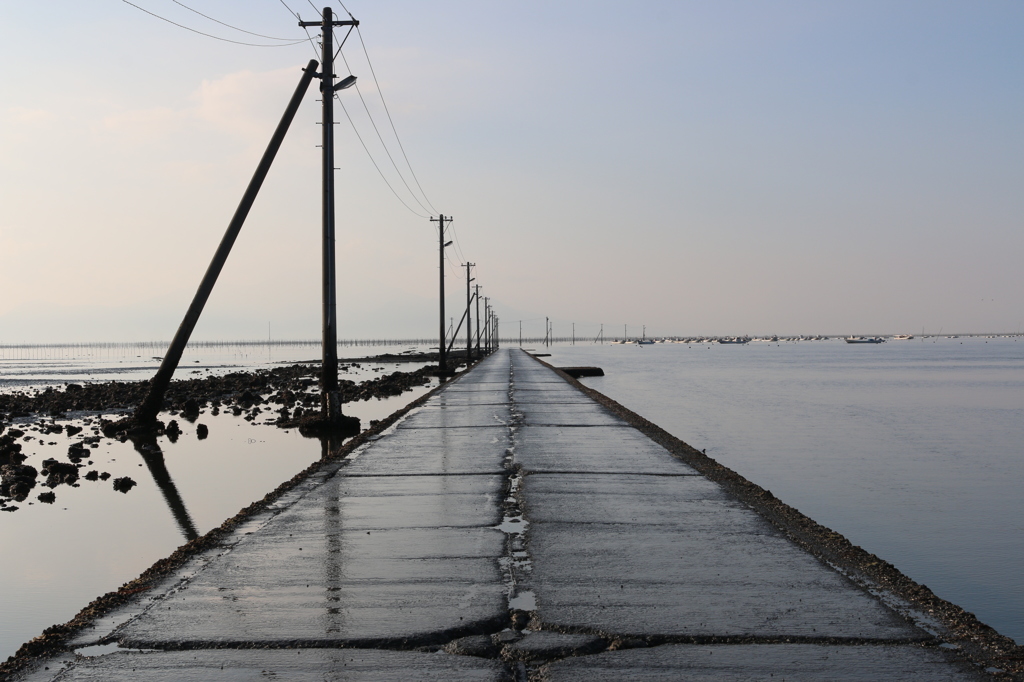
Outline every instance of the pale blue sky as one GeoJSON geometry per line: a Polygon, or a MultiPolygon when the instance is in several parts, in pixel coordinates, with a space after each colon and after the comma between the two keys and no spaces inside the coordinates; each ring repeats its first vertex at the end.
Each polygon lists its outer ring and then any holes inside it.
{"type": "MultiPolygon", "coordinates": [[[[573,320],[581,333],[647,325],[650,334],[858,333],[1015,331],[1024,319],[1020,266],[1024,245],[1024,4],[1009,2],[445,2],[351,0],[387,101],[419,179],[436,209],[453,216],[463,255],[479,265],[479,281],[495,300],[507,335],[523,317],[526,333],[542,334],[545,314],[565,333],[573,320]]],[[[0,288],[0,342],[170,338],[312,49],[308,44],[268,50],[221,43],[165,24],[120,1],[30,3],[11,0],[0,5],[0,288]]],[[[310,92],[196,332],[197,338],[260,338],[312,338],[319,335],[319,106],[310,92]]],[[[383,183],[339,110],[338,153],[340,337],[431,335],[436,329],[436,242],[431,225],[402,206],[383,183]]],[[[303,35],[279,0],[181,0],[191,7],[244,29],[276,36],[303,35]]],[[[417,209],[379,145],[353,89],[342,94],[360,132],[398,192],[417,209]]],[[[207,21],[168,0],[136,0],[142,7],[212,34],[264,43],[207,21]]],[[[357,39],[344,50],[386,141],[393,141],[357,39]]],[[[465,288],[453,272],[449,308],[457,310],[465,288]]],[[[285,0],[308,20],[315,14],[307,1],[285,0]]]]}

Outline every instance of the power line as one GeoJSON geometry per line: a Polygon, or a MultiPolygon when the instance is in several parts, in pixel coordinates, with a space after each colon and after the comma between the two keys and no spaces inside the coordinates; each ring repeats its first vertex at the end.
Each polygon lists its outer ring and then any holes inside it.
{"type": "Polygon", "coordinates": [[[341,0],[338,0],[338,3],[347,14],[354,20],[354,17],[341,0]]]}
{"type": "MultiPolygon", "coordinates": [[[[367,155],[380,176],[394,196],[399,200],[399,202],[415,215],[422,218],[430,216],[426,216],[418,212],[406,203],[387,179],[359,132],[352,118],[337,93],[334,93],[334,97],[336,98],[347,118],[356,136],[367,155]]],[[[380,135],[379,131],[370,114],[364,99],[356,84],[356,89],[371,121],[375,130],[386,151],[400,177],[412,196],[417,201],[424,210],[430,213],[430,210],[423,206],[418,200],[415,195],[409,187],[394,161],[387,149],[387,147],[384,143],[380,135]]],[[[305,28],[307,39],[313,49],[315,54],[319,57],[316,49],[316,45],[311,35],[310,37],[308,28],[305,28]]],[[[280,0],[281,4],[291,13],[297,18],[300,16],[290,8],[284,0],[280,0]]],[[[343,54],[342,53],[342,58],[351,74],[351,69],[348,64],[343,54]]],[[[313,9],[316,10],[315,4],[314,6],[311,0],[307,0],[313,9]]],[[[351,18],[351,12],[350,14],[343,4],[342,7],[351,18]]],[[[341,53],[341,48],[339,44],[338,52],[341,53]]],[[[351,32],[351,28],[349,33],[346,37],[346,41],[351,32]]],[[[360,39],[362,43],[362,39],[360,35],[360,39]]],[[[344,40],[340,42],[343,44],[344,40]]],[[[400,140],[399,143],[401,147],[400,140]]]]}
{"type": "Polygon", "coordinates": [[[360,142],[382,179],[397,199],[412,213],[422,218],[429,218],[429,215],[424,215],[418,212],[408,205],[400,196],[384,175],[379,166],[367,147],[362,137],[359,133],[349,113],[338,95],[335,93],[335,97],[341,106],[355,133],[360,142]]]}
{"type": "MultiPolygon", "coordinates": [[[[414,200],[428,214],[433,212],[425,206],[420,201],[407,182],[383,139],[378,127],[371,114],[357,82],[355,88],[375,132],[396,172],[414,200]]],[[[351,74],[351,69],[345,56],[341,54],[342,59],[351,74]]]]}
{"type": "Polygon", "coordinates": [[[287,4],[284,0],[279,0],[281,3],[288,11],[291,14],[297,19],[301,20],[298,14],[293,11],[287,4]]]}
{"type": "Polygon", "coordinates": [[[270,44],[256,44],[237,41],[217,36],[200,31],[178,23],[143,8],[127,0],[121,1],[143,12],[161,20],[188,31],[210,38],[221,41],[239,45],[257,47],[286,47],[306,42],[301,40],[292,43],[270,44]]]}
{"type": "Polygon", "coordinates": [[[413,169],[399,137],[388,107],[385,100],[370,59],[368,53],[366,46],[358,26],[356,26],[356,31],[374,81],[397,142],[408,167],[424,199],[433,211],[437,212],[424,191],[413,169]]]}
{"type": "Polygon", "coordinates": [[[465,257],[464,251],[461,249],[461,245],[458,238],[457,233],[453,227],[451,231],[457,252],[461,261],[466,262],[469,260],[465,257]]]}
{"type": "Polygon", "coordinates": [[[293,41],[295,38],[279,38],[256,33],[242,29],[211,17],[193,8],[186,5],[178,0],[171,0],[176,4],[187,10],[216,23],[240,32],[258,37],[275,40],[286,41],[293,41]]]}

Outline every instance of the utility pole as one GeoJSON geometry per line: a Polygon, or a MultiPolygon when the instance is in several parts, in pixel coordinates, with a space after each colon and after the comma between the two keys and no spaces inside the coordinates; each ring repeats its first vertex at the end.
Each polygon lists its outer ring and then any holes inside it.
{"type": "Polygon", "coordinates": [[[481,333],[480,324],[481,326],[480,307],[480,298],[479,293],[480,285],[474,285],[475,292],[476,324],[476,354],[477,358],[481,358],[481,345],[480,341],[481,333]]]}
{"type": "Polygon", "coordinates": [[[550,330],[549,319],[546,315],[545,320],[545,335],[544,344],[546,348],[550,345],[549,340],[549,332],[550,330]]]}
{"type": "Polygon", "coordinates": [[[333,26],[358,26],[358,20],[334,21],[331,7],[324,7],[321,22],[298,22],[301,27],[320,26],[322,35],[322,66],[320,90],[322,94],[322,316],[323,323],[322,340],[321,397],[323,418],[331,425],[339,425],[342,416],[338,385],[336,278],[335,243],[334,152],[333,108],[334,92],[349,87],[355,82],[355,76],[348,76],[335,86],[333,35],[333,26]]]}
{"type": "Polygon", "coordinates": [[[484,296],[485,306],[484,342],[485,352],[490,353],[490,340],[489,325],[490,321],[489,298],[484,296]]]}
{"type": "Polygon", "coordinates": [[[471,360],[472,344],[472,335],[471,331],[472,327],[471,310],[471,282],[474,280],[471,277],[471,269],[475,264],[467,262],[466,265],[467,302],[466,313],[467,318],[466,349],[466,357],[467,371],[471,360]]]}
{"type": "Polygon", "coordinates": [[[522,320],[520,320],[519,323],[519,343],[520,349],[522,346],[522,320]]]}
{"type": "MultiPolygon", "coordinates": [[[[439,374],[443,375],[448,370],[447,363],[447,351],[445,327],[443,321],[445,314],[444,271],[445,247],[453,242],[444,242],[446,217],[441,213],[438,218],[430,218],[430,222],[439,222],[439,299],[440,303],[439,324],[439,374]]],[[[451,223],[451,215],[446,218],[451,223]]]]}
{"type": "Polygon", "coordinates": [[[572,326],[572,345],[575,345],[575,324],[573,321],[572,326]]]}

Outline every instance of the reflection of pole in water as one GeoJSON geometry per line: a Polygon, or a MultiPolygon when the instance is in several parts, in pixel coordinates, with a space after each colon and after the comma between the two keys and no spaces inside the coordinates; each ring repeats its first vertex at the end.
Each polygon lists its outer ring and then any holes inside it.
{"type": "MultiPolygon", "coordinates": [[[[324,621],[326,635],[330,636],[341,632],[345,622],[345,615],[341,602],[343,552],[340,486],[345,479],[340,476],[333,476],[324,503],[324,534],[326,545],[324,576],[326,590],[325,601],[326,613],[324,621]]],[[[327,459],[331,453],[339,447],[343,439],[326,436],[321,438],[323,459],[327,459]]]]}
{"type": "Polygon", "coordinates": [[[141,455],[172,513],[186,539],[190,541],[200,536],[165,465],[163,454],[156,442],[155,434],[148,435],[132,437],[134,448],[141,455]]]}

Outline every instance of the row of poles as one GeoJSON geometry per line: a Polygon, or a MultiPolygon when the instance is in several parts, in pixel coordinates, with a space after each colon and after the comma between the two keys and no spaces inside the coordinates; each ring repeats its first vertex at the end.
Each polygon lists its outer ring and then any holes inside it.
{"type": "Polygon", "coordinates": [[[479,284],[473,285],[472,268],[476,267],[475,263],[468,262],[464,264],[466,271],[466,307],[457,327],[453,330],[449,342],[445,321],[445,249],[452,244],[451,240],[446,241],[446,223],[450,226],[453,217],[440,214],[438,218],[429,218],[433,222],[438,222],[439,248],[439,346],[438,375],[447,377],[453,373],[449,361],[449,356],[464,322],[466,326],[466,366],[474,359],[491,352],[498,346],[498,318],[489,302],[489,297],[483,297],[484,303],[483,324],[481,324],[479,284]],[[473,310],[475,302],[476,330],[473,334],[473,310]]]}
{"type": "MultiPolygon", "coordinates": [[[[353,86],[357,77],[350,75],[335,84],[333,32],[334,27],[358,27],[357,19],[335,20],[330,7],[324,7],[321,20],[314,22],[299,21],[299,27],[320,27],[322,36],[321,72],[317,72],[317,60],[310,60],[257,168],[188,309],[150,385],[150,392],[133,414],[133,421],[142,427],[154,424],[162,406],[164,396],[194,328],[303,98],[313,79],[319,79],[322,104],[322,315],[321,419],[329,426],[351,428],[353,419],[342,415],[338,384],[337,302],[336,293],[334,163],[334,116],[333,105],[335,92],[353,86]]],[[[484,318],[481,326],[479,307],[479,284],[474,298],[470,293],[472,263],[467,263],[467,305],[463,318],[467,324],[467,366],[474,354],[473,339],[470,330],[470,308],[475,299],[477,316],[475,352],[477,357],[494,349],[498,338],[498,318],[493,314],[488,297],[484,298],[484,318]]],[[[443,215],[430,219],[439,223],[440,255],[440,331],[438,375],[451,375],[448,359],[449,349],[444,328],[444,248],[452,243],[445,242],[446,224],[452,217],[443,215]]],[[[456,330],[451,341],[455,342],[456,330]]]]}

